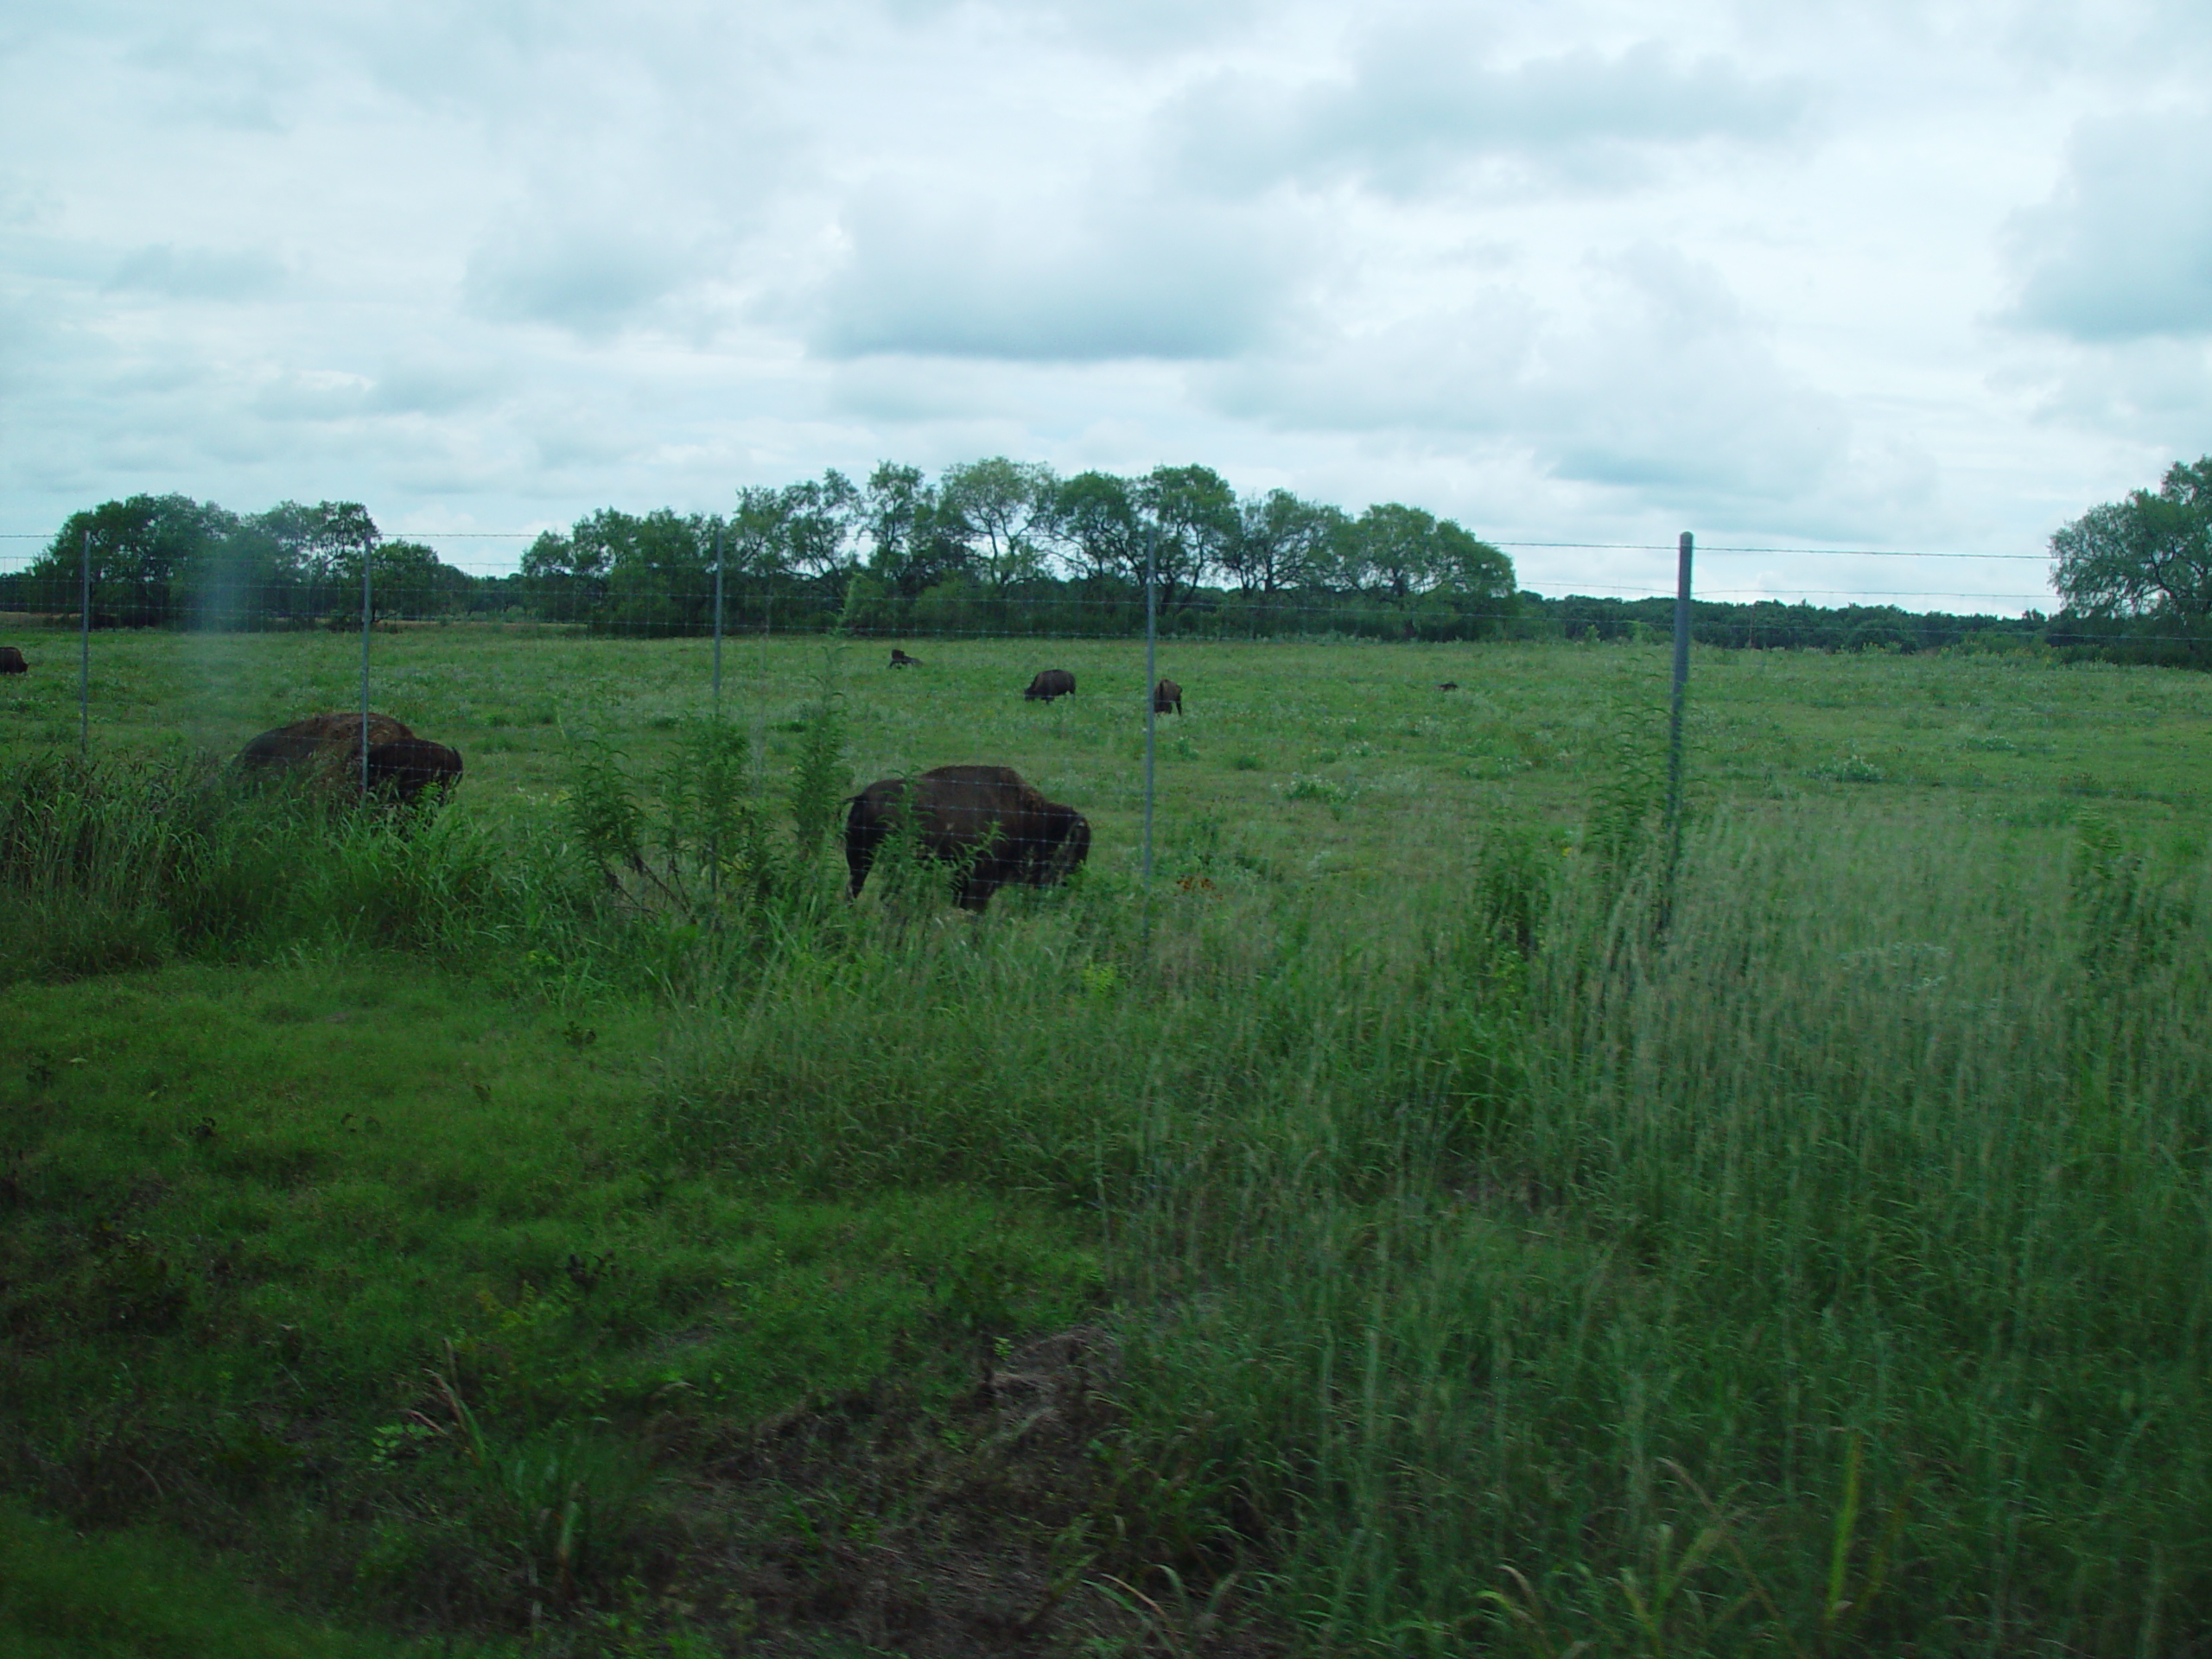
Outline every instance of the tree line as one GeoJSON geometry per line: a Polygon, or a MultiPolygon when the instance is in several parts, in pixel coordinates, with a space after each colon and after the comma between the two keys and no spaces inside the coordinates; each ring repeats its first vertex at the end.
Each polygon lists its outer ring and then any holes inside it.
{"type": "Polygon", "coordinates": [[[915,467],[885,462],[861,485],[831,469],[817,480],[742,489],[729,517],[601,512],[537,539],[521,563],[544,614],[627,632],[694,632],[710,623],[716,562],[724,571],[724,622],[736,627],[834,626],[871,635],[972,632],[1120,635],[1142,625],[1148,580],[1162,626],[1173,632],[1346,632],[1470,639],[1498,632],[1513,608],[1514,569],[1506,554],[1452,521],[1403,504],[1377,504],[1357,516],[1281,489],[1243,497],[1205,466],[1160,467],[1138,478],[1089,470],[1064,479],[1044,465],[996,457],[947,467],[933,480],[915,467]]]}
{"type": "Polygon", "coordinates": [[[621,633],[692,633],[711,627],[719,569],[727,627],[843,628],[865,633],[977,632],[1114,634],[1141,626],[1149,575],[1163,625],[1172,632],[1331,631],[1466,639],[1499,632],[1514,607],[1514,569],[1504,553],[1452,521],[1404,504],[1379,504],[1356,516],[1280,489],[1242,498],[1211,467],[1165,466],[1135,479],[1092,471],[1062,479],[1047,467],[997,457],[948,467],[933,480],[916,467],[886,462],[861,486],[836,470],[789,486],[744,487],[728,515],[601,509],[533,541],[513,575],[477,576],[452,567],[420,543],[384,538],[360,503],[285,504],[249,515],[179,495],[139,495],[73,514],[29,569],[0,577],[0,609],[73,613],[88,546],[94,613],[111,625],[267,629],[359,621],[363,560],[376,615],[409,618],[493,616],[567,622],[621,633]]]}
{"type": "MultiPolygon", "coordinates": [[[[1401,503],[1380,503],[1356,514],[1279,489],[1243,495],[1208,467],[1160,467],[1137,477],[1089,470],[1065,478],[1042,465],[995,457],[925,473],[887,461],[860,484],[835,470],[794,484],[741,488],[729,514],[601,510],[536,537],[513,574],[480,576],[452,567],[421,543],[385,537],[359,502],[285,503],[248,515],[180,495],[139,495],[73,514],[27,570],[0,575],[0,610],[75,615],[88,547],[93,612],[99,625],[238,629],[359,626],[363,562],[378,617],[535,620],[630,634],[698,634],[712,628],[719,569],[725,627],[913,636],[973,633],[1117,636],[1142,629],[1150,575],[1160,626],[1170,635],[1254,638],[1306,634],[1395,639],[1629,638],[1671,629],[1671,600],[1544,596],[1517,589],[1508,556],[1453,521],[1401,503]]],[[[2059,613],[2006,619],[1865,607],[1696,602],[1692,627],[1700,643],[1740,648],[1927,650],[1967,644],[2194,664],[2212,661],[2212,458],[2171,468],[2158,488],[2094,508],[2050,537],[2059,613]]]]}

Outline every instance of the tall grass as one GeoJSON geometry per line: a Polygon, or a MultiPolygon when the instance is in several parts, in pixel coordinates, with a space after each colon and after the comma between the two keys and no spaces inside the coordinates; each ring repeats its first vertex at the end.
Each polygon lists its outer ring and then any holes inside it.
{"type": "Polygon", "coordinates": [[[306,950],[362,947],[454,954],[574,911],[575,873],[461,815],[334,804],[307,791],[255,789],[213,757],[94,761],[47,755],[0,766],[0,916],[15,946],[0,971],[15,976],[69,977],[155,964],[177,956],[255,960],[306,950]]]}
{"type": "MultiPolygon", "coordinates": [[[[1287,1594],[1332,1643],[1454,1653],[1482,1630],[1533,1652],[1646,1649],[2158,1651],[2211,1602],[2206,1173],[2212,1131],[2203,872],[2158,880],[2092,834],[2070,878],[1966,825],[1823,819],[1820,824],[1723,821],[1690,849],[1663,940],[1633,887],[1569,880],[1529,968],[1518,1088],[1472,1166],[1416,1138],[1372,1202],[1310,1165],[1289,1165],[1228,1206],[1216,1190],[1165,1182],[1128,1265],[1173,1316],[1139,1328],[1156,1436],[1233,1511],[1277,1517],[1287,1594]]],[[[1344,1095],[1312,1089],[1300,1104],[1309,1141],[1344,1113],[1358,1080],[1337,1071],[1344,1095]]]]}
{"type": "MultiPolygon", "coordinates": [[[[1463,880],[1347,888],[1280,884],[1212,843],[1167,851],[1184,880],[1147,890],[1103,870],[1052,893],[1006,893],[981,919],[946,914],[890,868],[858,907],[822,902],[821,861],[778,850],[735,935],[711,925],[767,810],[639,798],[615,771],[577,808],[623,831],[585,849],[488,844],[462,816],[423,824],[233,801],[217,779],[155,770],[18,772],[0,798],[1,890],[61,968],[118,965],[115,945],[68,957],[72,907],[146,950],[269,949],[283,938],[372,938],[427,951],[629,952],[672,997],[654,1109],[664,1147],[715,1179],[836,1194],[944,1185],[1005,1189],[1090,1215],[1111,1249],[1127,1360],[1128,1428],[1115,1464],[1123,1573],[1247,1573],[1332,1650],[1961,1652],[2193,1651],[2212,1591],[2207,1170],[2212,1169],[2212,891],[2202,864],[2165,868],[2090,818],[2065,863],[1968,817],[1812,804],[1716,817],[1689,836],[1666,895],[1646,812],[1574,855],[1503,829],[1478,836],[1463,880]]],[[[805,791],[791,804],[797,836],[821,836],[805,791]]]]}
{"type": "Polygon", "coordinates": [[[1039,1192],[1092,1208],[1116,1243],[1135,1414],[1124,1480],[1142,1551],[1179,1573],[1264,1567],[1284,1603],[1330,1648],[1455,1654],[1482,1640],[1519,1650],[2069,1651],[2160,1650],[2212,1597],[2212,1422],[2206,1397],[2212,1048],[2204,1018],[2212,906],[2202,868],[2159,872],[2093,823],[2068,867],[1963,819],[1862,817],[1831,810],[1709,823],[1688,845],[1662,931],[1653,861],[1570,862],[1510,832],[1491,836],[1464,885],[1375,895],[1351,912],[1262,887],[1203,887],[1149,898],[1106,883],[950,926],[859,922],[843,948],[782,955],[740,1000],[695,1017],[671,1046],[663,1107],[680,1143],[733,1172],[823,1188],[958,1181],[1039,1192]]]}

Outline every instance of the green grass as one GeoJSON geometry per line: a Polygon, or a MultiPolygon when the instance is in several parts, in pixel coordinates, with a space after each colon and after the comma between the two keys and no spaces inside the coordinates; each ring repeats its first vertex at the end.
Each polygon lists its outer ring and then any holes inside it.
{"type": "Polygon", "coordinates": [[[702,648],[456,631],[378,637],[394,696],[378,699],[468,756],[462,796],[434,827],[208,791],[161,710],[201,710],[222,747],[307,707],[343,706],[345,664],[327,640],[106,644],[143,723],[103,738],[173,757],[153,768],[21,773],[1,901],[37,943],[0,995],[6,1484],[87,1541],[47,1528],[41,1549],[101,1576],[221,1546],[247,1618],[550,1651],[860,1651],[942,1637],[950,1585],[1025,1562],[1038,1638],[1053,1652],[1284,1640],[1380,1653],[2188,1651],[2212,1599],[2203,768],[2212,682],[1992,658],[1699,657],[1691,735],[1694,819],[1672,886],[1655,817],[1663,658],[1644,648],[1178,646],[1185,722],[1161,722],[1160,880],[1136,880],[1141,664],[1124,645],[1048,647],[1086,690],[1050,709],[1022,705],[1039,648],[947,642],[923,671],[876,675],[874,647],[847,659],[850,772],[1002,760],[1099,827],[1085,880],[1001,898],[978,923],[894,880],[853,907],[791,842],[784,779],[793,766],[827,788],[819,646],[733,648],[728,709],[761,741],[742,893],[706,880],[707,817],[651,842],[668,885],[615,889],[584,853],[571,737],[589,731],[650,779],[696,730],[702,648]],[[1048,1457],[974,1388],[1028,1336],[1103,1325],[1120,1366],[1100,1411],[1048,1457]],[[889,1624],[836,1601],[889,1595],[938,1624],[889,1624]]]}
{"type": "Polygon", "coordinates": [[[84,1538],[10,1503],[0,1507],[0,1630],[16,1659],[199,1659],[219,1653],[229,1659],[387,1659],[403,1650],[399,1643],[269,1611],[236,1575],[168,1536],[125,1534],[84,1538]]]}
{"type": "MultiPolygon", "coordinates": [[[[1656,645],[1174,645],[1160,667],[1186,685],[1185,715],[1160,720],[1158,824],[1169,842],[1214,821],[1233,828],[1252,856],[1291,877],[1445,875],[1461,863],[1471,821],[1529,812],[1571,826],[1612,764],[1608,734],[1664,715],[1669,657],[1656,645]],[[1300,775],[1358,793],[1364,808],[1337,817],[1322,798],[1285,799],[1300,775]]],[[[1699,651],[1694,663],[1689,738],[1693,785],[1701,802],[1851,798],[1873,806],[1933,791],[1968,815],[2063,828],[2083,798],[2116,803],[2131,819],[2166,825],[2202,819],[2205,782],[2196,758],[2212,734],[2212,683],[2201,676],[1975,654],[1911,656],[1699,651]]],[[[887,671],[880,644],[846,647],[842,679],[856,779],[968,760],[1007,763],[1092,817],[1104,867],[1129,868],[1140,839],[1144,672],[1142,642],[944,640],[921,670],[887,671]],[[1079,695],[1046,705],[1023,702],[1021,687],[1046,662],[1076,671],[1079,695]]],[[[578,733],[606,735],[648,768],[676,743],[681,721],[709,710],[709,646],[702,640],[615,640],[454,624],[374,636],[373,702],[465,753],[470,808],[497,821],[544,817],[578,733]]],[[[254,734],[305,711],[355,707],[359,696],[358,639],[324,634],[194,636],[123,632],[94,640],[92,724],[95,753],[233,752],[254,734]]],[[[817,696],[823,641],[732,639],[724,647],[724,713],[779,765],[794,753],[797,723],[817,696]]],[[[0,757],[75,742],[73,664],[41,647],[31,674],[0,684],[0,757]]]]}

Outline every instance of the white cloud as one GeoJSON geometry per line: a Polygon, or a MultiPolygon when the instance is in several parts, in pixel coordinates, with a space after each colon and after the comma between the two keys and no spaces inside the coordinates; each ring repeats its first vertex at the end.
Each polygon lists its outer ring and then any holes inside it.
{"type": "Polygon", "coordinates": [[[1559,293],[1548,303],[1518,287],[1501,283],[1452,311],[1405,321],[1370,334],[1338,335],[1309,355],[1240,362],[1214,382],[1223,405],[1242,417],[1308,428],[1467,433],[1526,454],[1546,475],[1676,504],[1801,499],[1820,488],[1848,443],[1848,417],[1840,403],[1794,377],[1776,359],[1768,329],[1750,318],[1715,271],[1663,246],[1646,245],[1587,262],[1574,294],[1559,293]]]}
{"type": "Polygon", "coordinates": [[[2021,322],[2087,341],[2123,341],[2148,336],[2212,334],[2212,117],[2195,110],[2106,116],[2084,124],[2069,147],[2066,176],[2052,201],[2019,215],[2012,232],[2023,283],[2014,316],[2021,322]]]}
{"type": "Polygon", "coordinates": [[[892,353],[1077,362],[1116,358],[1216,359],[1261,341],[1284,300],[1292,261],[1282,230],[1254,215],[1172,200],[1101,201],[1078,188],[1056,202],[980,196],[956,203],[923,200],[919,192],[878,186],[855,199],[845,219],[850,258],[826,283],[810,339],[830,359],[892,353]]]}
{"type": "Polygon", "coordinates": [[[1485,42],[1459,29],[1430,25],[1376,33],[1344,67],[1296,85],[1245,73],[1225,74],[1192,89],[1168,114],[1169,141],[1187,175],[1218,189],[1243,192],[1287,179],[1317,184],[1348,178],[1395,194],[1427,188],[1475,164],[1503,162],[1553,181],[1619,184],[1643,177],[1652,151],[1714,139],[1766,143],[1788,135],[1805,120],[1811,94],[1802,79],[1753,76],[1719,55],[1687,61],[1652,41],[1609,54],[1586,47],[1499,65],[1486,62],[1485,42]]]}
{"type": "Polygon", "coordinates": [[[175,299],[240,302],[264,298],[279,290],[288,272],[282,258],[263,249],[228,250],[186,247],[163,243],[137,249],[120,260],[105,285],[111,291],[139,291],[175,299]]]}
{"type": "Polygon", "coordinates": [[[575,226],[556,229],[535,227],[494,237],[476,250],[469,262],[465,292],[469,309],[490,321],[552,324],[588,340],[604,340],[670,294],[686,279],[686,262],[677,250],[618,231],[575,226]]]}
{"type": "Polygon", "coordinates": [[[1681,525],[2037,548],[2051,524],[2212,446],[2203,291],[2208,10],[2177,0],[1877,0],[1847,14],[1794,0],[1580,0],[1479,12],[1433,0],[766,0],[743,7],[602,0],[375,0],[315,11],[271,0],[85,0],[0,16],[0,527],[41,531],[87,501],[154,488],[253,507],[285,496],[361,498],[389,524],[558,522],[595,505],[718,505],[735,484],[1007,452],[1074,467],[1205,461],[1248,486],[1420,502],[1497,533],[1601,540],[1681,525]]]}

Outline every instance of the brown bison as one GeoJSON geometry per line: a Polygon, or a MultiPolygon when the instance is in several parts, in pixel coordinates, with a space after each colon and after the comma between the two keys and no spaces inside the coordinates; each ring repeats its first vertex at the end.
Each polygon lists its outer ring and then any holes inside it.
{"type": "Polygon", "coordinates": [[[1039,671],[1024,693],[1025,700],[1042,700],[1048,702],[1059,696],[1075,694],[1076,687],[1075,678],[1071,671],[1059,669],[1039,671]]]}
{"type": "Polygon", "coordinates": [[[888,666],[892,668],[899,668],[921,665],[921,660],[906,653],[902,649],[893,646],[891,651],[888,666]]]}
{"type": "Polygon", "coordinates": [[[853,798],[844,836],[852,895],[857,898],[883,840],[905,825],[911,825],[921,856],[954,865],[957,876],[957,902],[963,908],[981,912],[999,887],[1010,882],[1041,887],[1061,880],[1085,861],[1090,845],[1090,826],[1073,808],[1047,801],[1012,768],[966,764],[940,767],[912,778],[893,778],[874,782],[853,798]]]}
{"type": "Polygon", "coordinates": [[[1179,715],[1182,714],[1182,690],[1179,683],[1169,678],[1161,677],[1154,688],[1153,708],[1155,714],[1165,714],[1172,712],[1179,715]]]}
{"type": "Polygon", "coordinates": [[[410,736],[372,745],[368,753],[368,781],[371,791],[411,804],[428,791],[442,796],[460,781],[463,769],[461,753],[449,747],[410,736]]]}
{"type": "Polygon", "coordinates": [[[20,649],[12,645],[0,646],[0,674],[22,674],[28,672],[28,664],[20,649]]]}
{"type": "MultiPolygon", "coordinates": [[[[237,759],[240,768],[251,775],[294,777],[327,789],[359,791],[362,782],[362,715],[351,711],[313,715],[259,734],[247,744],[237,759]]],[[[463,766],[459,753],[448,747],[418,738],[406,725],[390,715],[372,712],[367,718],[367,783],[372,792],[404,802],[414,802],[428,789],[443,792],[460,779],[463,766]]]]}
{"type": "MultiPolygon", "coordinates": [[[[238,757],[240,766],[251,772],[278,768],[287,772],[304,769],[336,771],[349,765],[359,773],[364,719],[358,711],[310,715],[252,738],[238,757]]],[[[410,728],[391,716],[372,712],[367,718],[367,739],[371,747],[414,738],[410,728]]]]}

